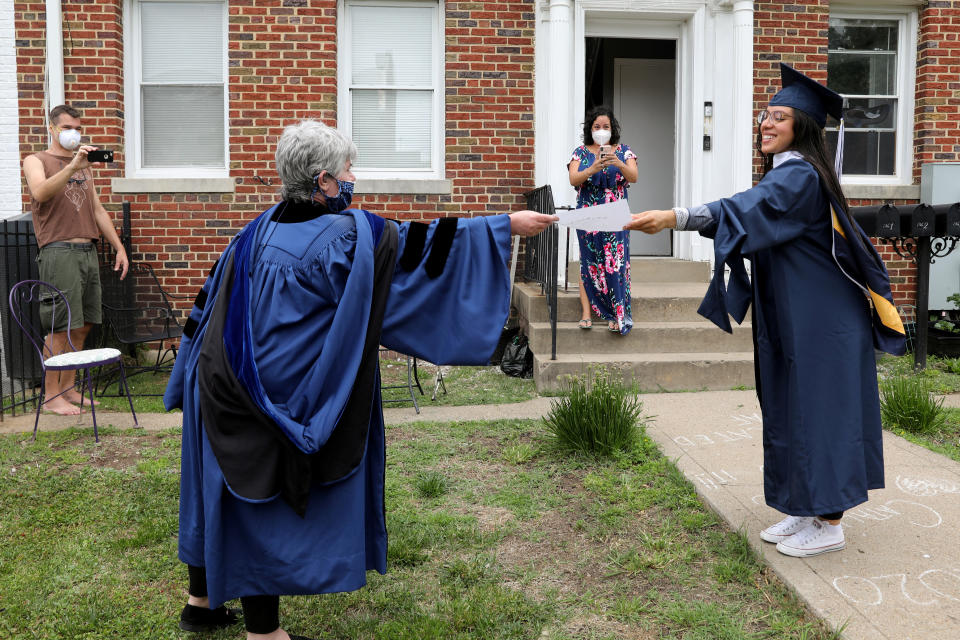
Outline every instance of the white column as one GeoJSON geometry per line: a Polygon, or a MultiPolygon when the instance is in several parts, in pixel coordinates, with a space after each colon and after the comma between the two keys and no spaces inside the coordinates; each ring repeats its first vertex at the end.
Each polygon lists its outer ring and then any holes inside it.
{"type": "Polygon", "coordinates": [[[17,85],[14,16],[14,2],[0,3],[0,218],[5,218],[22,213],[19,142],[19,107],[17,85]]]}
{"type": "Polygon", "coordinates": [[[572,0],[549,0],[550,23],[546,78],[549,84],[547,95],[548,103],[545,107],[548,157],[546,177],[553,190],[557,204],[563,204],[565,192],[570,189],[568,174],[564,163],[573,148],[573,141],[570,133],[574,126],[572,121],[573,49],[571,14],[572,0]]]}
{"type": "Polygon", "coordinates": [[[752,183],[752,163],[754,139],[753,112],[753,96],[754,82],[753,55],[754,7],[752,1],[736,0],[733,7],[734,15],[734,75],[735,81],[733,101],[734,124],[733,139],[733,192],[738,192],[750,187],[752,183]]]}
{"type": "Polygon", "coordinates": [[[46,50],[47,54],[45,83],[47,101],[46,110],[64,103],[65,97],[63,80],[64,74],[62,24],[62,9],[60,0],[46,0],[46,50]]]}

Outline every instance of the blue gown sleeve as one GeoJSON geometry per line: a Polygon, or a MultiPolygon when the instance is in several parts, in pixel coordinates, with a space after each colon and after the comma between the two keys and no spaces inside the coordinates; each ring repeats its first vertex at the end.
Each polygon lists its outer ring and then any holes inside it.
{"type": "MultiPolygon", "coordinates": [[[[438,221],[430,223],[419,266],[408,270],[398,264],[387,303],[381,342],[385,347],[438,364],[485,365],[493,353],[509,313],[511,295],[508,266],[510,250],[510,221],[507,215],[459,219],[443,272],[433,279],[424,268],[433,247],[438,221]]],[[[400,224],[398,257],[403,255],[411,224],[400,224]]]]}
{"type": "Polygon", "coordinates": [[[752,296],[751,286],[744,263],[753,253],[792,241],[807,232],[824,214],[818,172],[804,160],[789,160],[768,173],[757,186],[730,197],[706,204],[717,224],[714,240],[715,262],[714,276],[698,311],[702,315],[727,332],[732,332],[728,315],[742,324],[752,296]],[[730,267],[729,282],[724,282],[724,264],[730,267]]]}

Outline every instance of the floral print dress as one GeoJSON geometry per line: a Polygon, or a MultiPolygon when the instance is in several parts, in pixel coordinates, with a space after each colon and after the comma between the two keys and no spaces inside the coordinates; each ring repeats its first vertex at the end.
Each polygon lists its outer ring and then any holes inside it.
{"type": "MultiPolygon", "coordinates": [[[[605,320],[617,323],[620,334],[625,336],[633,326],[631,308],[629,232],[589,232],[577,230],[580,252],[581,277],[588,300],[594,313],[605,320]]],[[[627,198],[628,181],[616,167],[609,167],[603,171],[593,175],[577,188],[577,208],[587,207],[627,198]]],[[[595,155],[582,145],[573,152],[571,162],[579,161],[578,170],[582,171],[594,163],[595,155]]],[[[637,157],[627,145],[619,144],[613,151],[622,162],[637,157]]]]}

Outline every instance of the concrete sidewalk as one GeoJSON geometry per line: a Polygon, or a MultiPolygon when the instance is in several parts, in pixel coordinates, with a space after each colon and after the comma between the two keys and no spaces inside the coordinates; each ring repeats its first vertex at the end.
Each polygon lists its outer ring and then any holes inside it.
{"type": "MultiPolygon", "coordinates": [[[[869,502],[845,514],[846,550],[807,559],[788,558],[760,539],[757,532],[783,516],[764,505],[762,483],[762,449],[760,409],[753,391],[696,392],[643,395],[645,414],[653,417],[647,432],[677,464],[702,497],[734,529],[743,529],[749,540],[788,586],[835,629],[844,626],[843,637],[853,640],[938,640],[960,636],[960,464],[885,432],[884,447],[887,488],[871,492],[869,502]]],[[[418,416],[412,408],[390,408],[383,410],[387,424],[433,421],[478,420],[543,417],[550,409],[551,398],[538,398],[524,403],[462,407],[424,406],[418,416]]],[[[180,426],[180,413],[139,415],[141,425],[150,430],[180,426]]],[[[0,433],[33,431],[33,414],[0,422],[0,433]]],[[[128,428],[133,425],[129,414],[99,412],[97,424],[128,428]]],[[[51,430],[77,424],[77,419],[42,415],[40,430],[51,430]]],[[[944,405],[958,406],[960,396],[951,396],[944,405]]],[[[86,413],[80,424],[91,424],[86,413]]]]}

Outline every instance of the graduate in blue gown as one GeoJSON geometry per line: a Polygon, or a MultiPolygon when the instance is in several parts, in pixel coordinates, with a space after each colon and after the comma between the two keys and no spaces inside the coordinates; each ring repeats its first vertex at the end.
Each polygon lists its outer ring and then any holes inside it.
{"type": "Polygon", "coordinates": [[[826,114],[842,118],[842,97],[787,66],[781,65],[783,88],[760,114],[757,145],[764,162],[765,175],[754,188],[699,207],[649,211],[635,215],[628,228],[654,233],[666,228],[696,230],[715,241],[715,273],[699,312],[729,332],[729,314],[741,323],[752,304],[757,391],[763,415],[764,489],[767,504],[788,516],[760,533],[786,555],[804,557],[842,549],[845,545],[840,519],[844,511],[868,500],[868,490],[884,487],[881,423],[874,348],[898,355],[905,352],[905,333],[893,303],[887,272],[880,257],[848,211],[836,171],[827,160],[823,136],[826,114]],[[724,282],[724,265],[730,268],[729,283],[724,282]],[[744,261],[750,260],[750,278],[744,261]]]}
{"type": "Polygon", "coordinates": [[[220,257],[197,298],[164,399],[166,407],[183,409],[179,558],[190,568],[190,598],[181,616],[181,628],[199,632],[236,622],[236,612],[221,606],[225,601],[240,597],[248,638],[288,638],[278,619],[278,595],[350,591],[364,586],[367,570],[387,571],[387,538],[384,501],[385,446],[378,363],[379,344],[439,364],[486,365],[496,345],[510,308],[508,263],[511,232],[533,236],[557,219],[526,210],[509,215],[398,224],[349,206],[354,185],[350,165],[357,152],[351,140],[314,120],[287,127],[278,143],[276,159],[284,199],[243,228],[220,257]]]}

